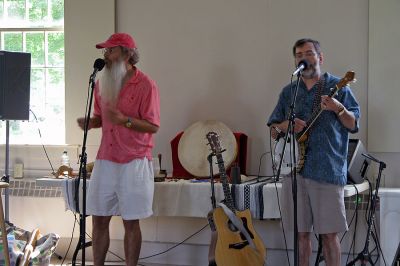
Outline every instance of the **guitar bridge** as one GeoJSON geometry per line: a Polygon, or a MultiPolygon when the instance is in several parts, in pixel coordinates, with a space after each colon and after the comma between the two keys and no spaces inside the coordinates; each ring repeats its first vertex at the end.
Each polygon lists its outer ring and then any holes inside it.
{"type": "Polygon", "coordinates": [[[250,244],[249,243],[247,240],[242,242],[231,244],[229,244],[229,248],[237,249],[241,249],[250,244]]]}

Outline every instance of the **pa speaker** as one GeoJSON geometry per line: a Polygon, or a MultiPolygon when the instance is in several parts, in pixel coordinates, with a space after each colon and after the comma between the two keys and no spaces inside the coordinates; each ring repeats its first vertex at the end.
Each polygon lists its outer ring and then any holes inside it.
{"type": "Polygon", "coordinates": [[[360,139],[349,139],[348,150],[347,162],[348,168],[348,172],[347,176],[349,184],[358,184],[363,182],[370,163],[370,161],[361,155],[366,152],[366,151],[360,139]]]}
{"type": "Polygon", "coordinates": [[[29,120],[30,87],[31,57],[31,53],[0,51],[0,120],[29,120]]]}

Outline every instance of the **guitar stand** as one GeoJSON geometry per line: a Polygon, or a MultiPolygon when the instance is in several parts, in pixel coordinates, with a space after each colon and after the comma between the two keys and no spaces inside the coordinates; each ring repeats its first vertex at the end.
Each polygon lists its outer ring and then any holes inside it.
{"type": "MultiPolygon", "coordinates": [[[[362,251],[358,254],[356,258],[346,265],[349,266],[355,265],[358,260],[361,266],[365,266],[369,263],[374,266],[369,249],[370,237],[372,233],[372,228],[374,224],[375,211],[378,198],[378,193],[380,184],[381,176],[383,169],[386,168],[386,164],[383,162],[378,160],[372,156],[368,154],[361,154],[367,158],[378,163],[379,163],[379,171],[378,176],[376,181],[375,192],[372,197],[371,204],[371,208],[369,209],[367,223],[368,225],[366,238],[364,247],[362,251]]],[[[378,251],[379,253],[379,248],[378,251]]]]}

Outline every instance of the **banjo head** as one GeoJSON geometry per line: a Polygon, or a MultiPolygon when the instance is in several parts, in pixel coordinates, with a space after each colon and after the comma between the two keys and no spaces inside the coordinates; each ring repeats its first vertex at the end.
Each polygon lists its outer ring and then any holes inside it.
{"type": "MultiPolygon", "coordinates": [[[[185,170],[194,176],[199,177],[208,177],[210,174],[209,163],[207,159],[208,156],[211,152],[210,148],[207,144],[208,142],[206,138],[207,133],[211,131],[215,132],[219,135],[222,147],[225,150],[222,154],[225,168],[229,168],[236,158],[237,154],[237,144],[236,139],[232,131],[224,123],[214,120],[206,120],[204,121],[198,121],[187,128],[182,135],[178,144],[178,158],[185,170]]],[[[216,159],[213,155],[213,171],[214,175],[219,173],[216,159]]]]}

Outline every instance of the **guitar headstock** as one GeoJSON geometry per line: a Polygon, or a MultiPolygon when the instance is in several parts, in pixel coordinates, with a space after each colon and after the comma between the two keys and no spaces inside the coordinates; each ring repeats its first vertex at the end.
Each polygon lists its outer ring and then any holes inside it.
{"type": "Polygon", "coordinates": [[[350,71],[346,72],[345,76],[338,82],[336,86],[340,89],[341,88],[347,86],[350,82],[354,82],[356,81],[355,78],[355,72],[353,71],[350,71]]]}
{"type": "Polygon", "coordinates": [[[328,96],[331,97],[332,97],[337,94],[338,91],[342,88],[349,84],[351,82],[355,82],[355,72],[353,71],[348,71],[342,79],[337,83],[335,87],[331,89],[331,91],[328,96]]]}
{"type": "Polygon", "coordinates": [[[222,150],[219,138],[219,136],[216,132],[210,131],[212,132],[207,133],[206,137],[211,148],[211,151],[217,155],[222,153],[222,150]]]}

